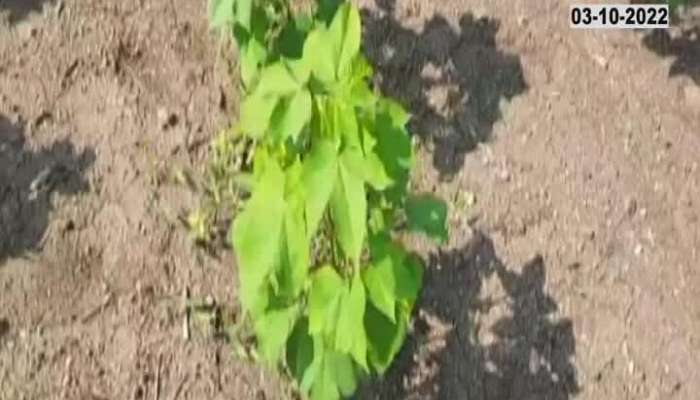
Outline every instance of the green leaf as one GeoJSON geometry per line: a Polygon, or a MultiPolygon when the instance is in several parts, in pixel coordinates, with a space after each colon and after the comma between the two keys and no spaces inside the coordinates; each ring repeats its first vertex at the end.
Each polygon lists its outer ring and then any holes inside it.
{"type": "Polygon", "coordinates": [[[309,332],[313,335],[324,333],[329,335],[335,331],[338,315],[338,310],[343,293],[347,289],[344,284],[342,279],[332,266],[325,266],[314,273],[312,284],[308,299],[309,315],[309,332]]]}
{"type": "Polygon", "coordinates": [[[396,128],[404,128],[410,119],[410,114],[396,101],[392,99],[388,98],[382,98],[380,101],[380,109],[389,116],[392,126],[396,128]]]}
{"type": "Polygon", "coordinates": [[[395,264],[402,261],[398,257],[388,254],[373,262],[370,267],[366,269],[363,274],[363,279],[366,286],[369,298],[376,308],[386,315],[392,322],[395,322],[395,315],[397,286],[395,272],[396,271],[395,264]]]}
{"type": "Polygon", "coordinates": [[[296,379],[297,382],[302,382],[306,372],[311,366],[314,356],[313,340],[308,331],[308,318],[299,318],[287,342],[286,356],[287,364],[292,376],[296,379]]]}
{"type": "Polygon", "coordinates": [[[334,144],[328,140],[318,139],[313,142],[309,155],[303,162],[302,183],[306,197],[306,211],[307,231],[310,236],[315,234],[321,219],[325,211],[336,181],[338,167],[337,158],[338,158],[334,144]]]}
{"type": "Polygon", "coordinates": [[[358,149],[348,148],[340,156],[338,172],[338,180],[331,198],[331,214],[333,219],[338,240],[346,256],[355,262],[359,261],[366,233],[367,223],[367,202],[364,183],[362,159],[362,152],[358,149]]]}
{"type": "Polygon", "coordinates": [[[305,13],[295,14],[294,19],[294,23],[295,27],[306,34],[310,32],[316,22],[313,18],[313,16],[305,13]]]}
{"type": "Polygon", "coordinates": [[[393,185],[393,181],[386,171],[385,167],[378,155],[373,151],[365,154],[365,164],[366,180],[375,190],[382,191],[393,185]]]}
{"type": "Polygon", "coordinates": [[[318,5],[317,12],[317,18],[326,23],[326,24],[330,24],[336,12],[339,7],[343,2],[343,0],[317,0],[318,5]]]}
{"type": "Polygon", "coordinates": [[[378,207],[370,207],[369,211],[368,224],[369,231],[371,236],[375,235],[382,231],[385,231],[388,227],[387,219],[385,216],[385,211],[378,207]]]}
{"type": "Polygon", "coordinates": [[[258,349],[263,360],[272,366],[278,363],[281,358],[285,345],[294,325],[298,311],[295,305],[291,307],[269,310],[255,320],[255,329],[258,342],[258,349]]]}
{"type": "Polygon", "coordinates": [[[396,324],[390,320],[381,312],[375,308],[372,304],[368,304],[365,314],[364,322],[368,340],[368,355],[371,365],[379,374],[383,374],[387,370],[394,358],[401,348],[406,336],[409,316],[402,308],[398,308],[397,319],[396,324]]]}
{"type": "Polygon", "coordinates": [[[327,368],[333,372],[333,377],[338,389],[343,396],[347,397],[353,394],[357,387],[357,379],[352,361],[352,359],[348,356],[335,351],[329,351],[327,354],[327,368]]]}
{"type": "Polygon", "coordinates": [[[343,3],[337,10],[329,27],[319,26],[309,34],[304,45],[303,58],[308,61],[314,75],[319,81],[328,86],[332,86],[339,77],[347,78],[351,74],[354,60],[359,53],[361,34],[361,23],[358,9],[349,3],[343,3]]]}
{"type": "Polygon", "coordinates": [[[344,79],[339,91],[338,96],[346,101],[350,106],[359,108],[367,111],[372,114],[374,113],[374,108],[378,100],[377,96],[370,87],[369,80],[373,73],[372,67],[364,57],[360,54],[353,59],[348,76],[344,79]]]}
{"type": "Polygon", "coordinates": [[[421,285],[423,272],[420,261],[408,256],[407,252],[399,245],[393,242],[388,235],[376,235],[370,239],[370,251],[372,258],[372,264],[363,271],[363,280],[367,288],[368,295],[374,306],[392,322],[396,322],[395,312],[397,301],[405,301],[408,305],[412,306],[416,299],[421,285]]]}
{"type": "Polygon", "coordinates": [[[314,361],[305,376],[301,389],[310,386],[312,400],[335,400],[340,399],[341,395],[346,397],[352,395],[357,387],[357,378],[351,358],[347,354],[342,354],[327,347],[322,337],[314,336],[314,361]]]}
{"type": "Polygon", "coordinates": [[[342,102],[335,102],[334,107],[335,116],[337,119],[335,126],[339,130],[342,137],[344,146],[359,149],[361,148],[361,141],[359,135],[359,128],[356,114],[353,108],[349,107],[342,102]]]}
{"type": "Polygon", "coordinates": [[[251,17],[253,13],[253,0],[236,0],[236,19],[237,23],[247,30],[251,32],[251,17]]]}
{"type": "Polygon", "coordinates": [[[327,30],[323,27],[319,27],[311,32],[304,43],[303,58],[310,67],[312,73],[316,79],[327,85],[335,81],[335,74],[336,66],[332,42],[328,40],[326,32],[327,30]]]}
{"type": "Polygon", "coordinates": [[[392,118],[388,113],[384,112],[377,115],[374,125],[370,127],[374,133],[374,137],[376,144],[374,150],[381,162],[388,177],[392,180],[393,184],[386,189],[385,195],[388,200],[395,205],[402,204],[406,191],[412,164],[413,151],[410,139],[406,131],[396,127],[392,118]]]}
{"type": "MultiPolygon", "coordinates": [[[[294,299],[300,294],[307,277],[309,265],[309,251],[310,245],[309,236],[306,230],[306,222],[304,216],[305,204],[303,201],[303,195],[297,185],[297,192],[288,198],[284,222],[284,246],[286,253],[279,271],[280,290],[282,297],[290,300],[294,299]]],[[[287,179],[289,182],[290,178],[288,175],[287,179]]]]}
{"type": "Polygon", "coordinates": [[[376,95],[365,82],[358,82],[360,83],[353,84],[350,88],[348,96],[348,99],[353,106],[358,107],[364,109],[371,109],[374,105],[376,101],[376,95]]]}
{"type": "Polygon", "coordinates": [[[265,61],[267,59],[268,53],[264,46],[257,40],[253,38],[248,41],[245,46],[241,48],[240,54],[241,60],[241,79],[245,88],[249,89],[255,86],[259,77],[260,67],[265,61]]]}
{"type": "Polygon", "coordinates": [[[233,27],[233,36],[235,41],[237,45],[241,50],[246,48],[248,42],[254,38],[252,34],[247,30],[240,25],[234,22],[233,27]]]}
{"type": "Polygon", "coordinates": [[[277,163],[273,160],[268,159],[252,194],[243,211],[233,223],[232,240],[237,257],[237,264],[241,290],[240,295],[242,304],[245,309],[254,313],[259,312],[260,300],[259,296],[264,296],[263,288],[269,275],[274,269],[278,262],[281,250],[282,223],[284,218],[285,206],[283,194],[285,177],[277,163]]]}
{"type": "Polygon", "coordinates": [[[339,7],[329,28],[329,40],[333,41],[336,53],[336,77],[347,77],[351,71],[353,61],[359,52],[361,36],[361,24],[359,12],[351,3],[347,2],[339,7]]]}
{"type": "Polygon", "coordinates": [[[423,195],[419,196],[411,196],[407,199],[405,208],[409,229],[423,233],[440,243],[444,243],[448,237],[446,224],[447,212],[447,205],[442,201],[430,195],[423,195]]]}
{"type": "Polygon", "coordinates": [[[300,86],[306,85],[310,77],[311,70],[306,60],[300,59],[294,60],[286,60],[285,64],[296,81],[300,86]]]}
{"type": "Polygon", "coordinates": [[[366,87],[367,81],[373,76],[374,71],[372,66],[369,61],[365,57],[358,53],[358,57],[355,57],[353,61],[353,65],[352,69],[353,73],[352,81],[355,83],[364,83],[366,87]]]}
{"type": "Polygon", "coordinates": [[[246,97],[241,106],[241,114],[239,124],[239,129],[252,138],[261,138],[268,129],[273,113],[279,102],[279,97],[263,96],[257,92],[247,97],[246,97]]]}
{"type": "Polygon", "coordinates": [[[311,118],[312,99],[309,90],[299,90],[294,96],[289,99],[283,99],[278,105],[271,117],[271,124],[270,129],[273,136],[278,142],[282,142],[290,137],[295,141],[311,118]]]}
{"type": "Polygon", "coordinates": [[[270,128],[272,135],[278,142],[282,142],[289,137],[296,139],[311,118],[311,112],[312,100],[310,92],[302,88],[309,75],[309,70],[304,64],[297,62],[279,62],[267,67],[260,73],[259,81],[252,94],[244,100],[241,111],[241,125],[243,130],[251,136],[259,138],[270,128]]]}
{"type": "Polygon", "coordinates": [[[306,393],[310,392],[320,374],[321,369],[325,356],[325,348],[323,338],[321,335],[310,335],[312,339],[313,358],[311,363],[304,373],[300,385],[301,390],[306,393]]]}
{"type": "Polygon", "coordinates": [[[367,370],[367,347],[366,336],[363,325],[363,321],[366,303],[365,288],[359,274],[356,274],[349,291],[341,300],[336,334],[335,347],[339,352],[351,354],[357,363],[367,370]]]}
{"type": "Polygon", "coordinates": [[[210,0],[209,2],[208,17],[211,28],[219,28],[224,26],[233,24],[234,20],[234,6],[235,0],[210,0]]]}
{"type": "Polygon", "coordinates": [[[365,118],[361,120],[360,130],[362,141],[362,148],[364,153],[367,154],[371,153],[375,148],[377,144],[377,140],[374,136],[374,131],[373,133],[374,126],[373,121],[369,121],[365,118]]]}
{"type": "Polygon", "coordinates": [[[279,55],[280,54],[285,57],[296,59],[302,58],[304,42],[311,26],[311,22],[307,16],[297,16],[292,22],[283,27],[277,42],[279,55]]]}
{"type": "MultiPolygon", "coordinates": [[[[253,165],[253,182],[254,180],[253,189],[257,183],[262,180],[262,176],[264,175],[267,168],[268,163],[273,163],[279,168],[279,164],[276,160],[270,153],[267,148],[262,147],[257,149],[254,156],[253,165]]],[[[285,181],[285,186],[287,184],[285,181]]]]}
{"type": "Polygon", "coordinates": [[[326,367],[320,370],[318,376],[317,381],[315,381],[311,390],[310,400],[337,400],[341,398],[335,381],[335,378],[330,368],[324,365],[326,367]]]}
{"type": "MultiPolygon", "coordinates": [[[[239,16],[241,17],[239,23],[250,34],[251,38],[254,38],[261,43],[268,43],[269,36],[270,32],[273,27],[274,22],[270,20],[269,16],[263,5],[259,4],[259,0],[246,0],[244,1],[249,4],[244,5],[245,10],[239,10],[239,16]]],[[[272,53],[273,49],[270,49],[270,53],[272,53]]]]}
{"type": "Polygon", "coordinates": [[[297,81],[291,71],[281,62],[277,62],[263,69],[260,74],[259,84],[254,90],[256,95],[265,97],[268,96],[280,97],[294,94],[296,92],[301,88],[301,83],[297,81]]]}
{"type": "Polygon", "coordinates": [[[310,400],[338,400],[340,397],[335,379],[335,373],[329,366],[327,361],[330,350],[326,349],[323,338],[319,336],[314,336],[314,360],[311,367],[307,372],[302,383],[302,388],[310,388],[311,393],[310,400]]]}
{"type": "Polygon", "coordinates": [[[410,309],[412,309],[418,296],[422,284],[424,272],[422,262],[416,256],[410,255],[404,259],[403,268],[399,268],[396,274],[397,278],[396,281],[397,285],[396,290],[396,294],[397,298],[406,302],[410,309]]]}
{"type": "Polygon", "coordinates": [[[285,172],[286,175],[285,180],[285,188],[284,193],[288,203],[303,205],[304,193],[301,184],[303,176],[303,165],[299,158],[295,156],[289,163],[285,172]]]}

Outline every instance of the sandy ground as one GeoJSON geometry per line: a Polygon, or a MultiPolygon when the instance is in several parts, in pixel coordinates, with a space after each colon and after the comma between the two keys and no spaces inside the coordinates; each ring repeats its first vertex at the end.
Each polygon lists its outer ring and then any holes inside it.
{"type": "MultiPolygon", "coordinates": [[[[384,399],[694,399],[700,391],[700,220],[700,30],[688,22],[667,32],[570,30],[567,19],[568,3],[556,1],[418,0],[363,0],[366,52],[375,65],[383,91],[399,98],[413,113],[412,129],[423,141],[415,187],[442,195],[451,204],[451,241],[441,249],[423,249],[429,269],[411,337],[388,376],[364,386],[358,397],[384,399]]],[[[187,0],[61,1],[0,0],[0,399],[278,399],[286,396],[276,375],[234,358],[229,344],[196,327],[183,339],[183,293],[235,305],[235,269],[229,252],[213,259],[194,248],[176,218],[180,211],[196,203],[196,198],[169,178],[174,167],[203,167],[209,140],[237,109],[237,98],[215,37],[207,32],[204,2],[187,0]]]]}

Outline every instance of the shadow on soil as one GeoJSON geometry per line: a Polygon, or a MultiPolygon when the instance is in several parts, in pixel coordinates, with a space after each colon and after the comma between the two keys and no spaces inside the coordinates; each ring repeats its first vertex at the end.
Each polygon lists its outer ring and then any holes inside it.
{"type": "Polygon", "coordinates": [[[465,154],[490,137],[495,123],[501,118],[500,106],[503,99],[509,100],[527,90],[519,57],[499,50],[496,44],[496,36],[500,22],[490,18],[477,18],[468,13],[461,16],[458,29],[454,29],[444,17],[436,16],[426,22],[423,31],[418,33],[403,26],[395,13],[395,0],[377,0],[378,10],[362,10],[367,55],[375,66],[383,93],[400,100],[414,114],[410,129],[425,139],[431,139],[435,147],[433,163],[443,179],[448,178],[461,169],[465,154]]]}
{"type": "Polygon", "coordinates": [[[393,367],[383,379],[364,387],[360,399],[401,399],[538,400],[542,399],[559,400],[569,399],[579,392],[576,368],[572,361],[575,355],[575,339],[571,320],[557,317],[558,304],[544,290],[546,268],[540,255],[535,257],[523,267],[521,273],[512,272],[501,263],[495,254],[492,241],[482,234],[478,234],[464,249],[433,255],[426,272],[422,294],[418,304],[413,333],[407,340],[393,367]],[[506,294],[501,298],[483,299],[480,293],[485,285],[495,283],[494,278],[506,294]]]}
{"type": "Polygon", "coordinates": [[[1,320],[0,318],[0,340],[8,333],[10,329],[10,325],[7,319],[2,318],[1,320]]]}
{"type": "Polygon", "coordinates": [[[0,12],[9,11],[9,22],[14,24],[25,18],[30,12],[41,12],[44,3],[46,3],[50,0],[0,0],[0,12]]]}
{"type": "Polygon", "coordinates": [[[658,55],[664,57],[673,57],[674,59],[669,71],[669,77],[681,75],[685,75],[691,78],[696,84],[700,85],[700,27],[695,27],[682,29],[679,36],[671,37],[669,31],[664,29],[655,29],[644,37],[643,42],[646,47],[653,51],[658,55]]]}
{"type": "MultiPolygon", "coordinates": [[[[700,1],[694,0],[685,0],[685,6],[673,13],[671,20],[672,29],[654,29],[643,36],[643,45],[661,57],[672,57],[673,61],[669,71],[669,77],[684,75],[692,79],[696,84],[700,85],[700,1]]],[[[651,0],[633,0],[632,3],[643,4],[651,2],[651,0]]]]}
{"type": "MultiPolygon", "coordinates": [[[[22,126],[15,125],[0,114],[0,268],[7,258],[20,256],[27,251],[37,251],[41,249],[41,244],[49,222],[49,215],[52,210],[52,193],[56,192],[69,195],[85,192],[88,188],[88,183],[82,175],[95,161],[95,152],[89,149],[78,152],[72,143],[66,140],[57,141],[47,148],[43,148],[36,151],[27,148],[22,126]]],[[[69,224],[65,229],[74,229],[69,224]]]]}

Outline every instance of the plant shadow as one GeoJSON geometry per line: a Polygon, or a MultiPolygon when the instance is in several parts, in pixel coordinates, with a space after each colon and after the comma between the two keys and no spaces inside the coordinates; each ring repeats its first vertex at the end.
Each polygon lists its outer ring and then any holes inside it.
{"type": "MultiPolygon", "coordinates": [[[[83,175],[96,159],[94,151],[89,148],[79,152],[71,142],[65,139],[55,142],[49,147],[35,150],[28,147],[24,135],[24,127],[20,124],[15,124],[0,114],[0,267],[9,258],[20,256],[29,251],[40,251],[49,221],[49,216],[53,209],[52,197],[54,193],[73,195],[88,191],[89,185],[83,175]]],[[[66,229],[72,229],[69,225],[66,229]]]]}
{"type": "Polygon", "coordinates": [[[425,276],[423,289],[416,310],[413,332],[408,338],[395,363],[385,376],[362,388],[360,399],[440,399],[501,400],[570,399],[580,391],[574,362],[575,340],[572,320],[557,316],[558,303],[544,290],[546,269],[542,257],[536,256],[517,273],[508,269],[496,256],[492,240],[478,232],[465,248],[431,255],[425,276]],[[503,298],[494,298],[494,285],[500,286],[503,298]],[[488,296],[482,295],[482,290],[487,287],[488,296]]]}
{"type": "MultiPolygon", "coordinates": [[[[692,79],[696,84],[700,85],[700,6],[698,1],[688,1],[686,6],[672,16],[672,29],[654,29],[645,34],[642,40],[644,46],[661,57],[670,57],[674,58],[669,70],[669,77],[685,75],[692,79]]],[[[642,3],[637,0],[634,3],[642,3]]]]}
{"type": "Polygon", "coordinates": [[[5,335],[10,332],[10,325],[7,319],[3,318],[0,318],[0,340],[2,340],[5,335]]]}
{"type": "Polygon", "coordinates": [[[468,12],[460,17],[458,31],[443,17],[438,15],[427,21],[422,32],[418,33],[404,26],[396,15],[396,0],[377,0],[377,10],[363,10],[365,52],[378,73],[378,84],[384,94],[399,99],[413,114],[410,129],[422,138],[431,140],[434,146],[433,163],[443,179],[448,179],[462,168],[465,154],[474,149],[478,143],[489,140],[495,123],[502,118],[501,103],[523,93],[527,89],[519,56],[499,50],[496,43],[499,21],[492,18],[476,18],[468,12]]]}
{"type": "Polygon", "coordinates": [[[9,11],[9,23],[14,24],[25,18],[30,12],[39,12],[42,10],[43,4],[50,0],[0,0],[0,11],[6,10],[9,11]]]}
{"type": "Polygon", "coordinates": [[[700,85],[700,27],[694,27],[683,29],[678,37],[672,37],[667,30],[656,29],[644,36],[643,40],[643,44],[658,55],[664,57],[673,57],[675,58],[669,70],[669,77],[685,75],[691,78],[696,84],[700,85]]]}

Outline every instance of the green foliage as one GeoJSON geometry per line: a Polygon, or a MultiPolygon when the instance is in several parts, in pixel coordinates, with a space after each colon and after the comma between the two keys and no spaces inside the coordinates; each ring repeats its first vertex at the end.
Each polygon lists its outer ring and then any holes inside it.
{"type": "Polygon", "coordinates": [[[686,0],[668,0],[669,5],[669,9],[670,7],[671,11],[675,11],[678,7],[685,4],[686,2],[686,0]]]}
{"type": "Polygon", "coordinates": [[[697,0],[667,0],[667,1],[669,5],[670,12],[675,15],[676,15],[680,8],[683,7],[689,7],[697,3],[697,0]]]}
{"type": "Polygon", "coordinates": [[[284,367],[310,399],[331,400],[352,395],[361,376],[386,371],[405,339],[410,316],[422,284],[421,262],[402,247],[391,235],[405,219],[410,231],[418,231],[441,242],[447,239],[445,203],[429,196],[408,195],[409,177],[413,159],[411,142],[406,127],[410,115],[396,102],[378,95],[370,85],[372,68],[360,52],[362,27],[358,10],[349,3],[336,0],[319,0],[315,15],[293,15],[287,0],[212,0],[210,4],[210,25],[231,34],[239,48],[243,99],[235,134],[254,143],[252,165],[247,181],[251,194],[232,226],[231,237],[238,264],[241,305],[253,323],[260,358],[270,365],[284,367]]]}
{"type": "Polygon", "coordinates": [[[421,196],[410,196],[406,202],[405,209],[410,229],[421,232],[423,232],[432,238],[442,243],[447,240],[447,231],[444,222],[447,215],[447,207],[445,203],[429,195],[421,196]]]}

